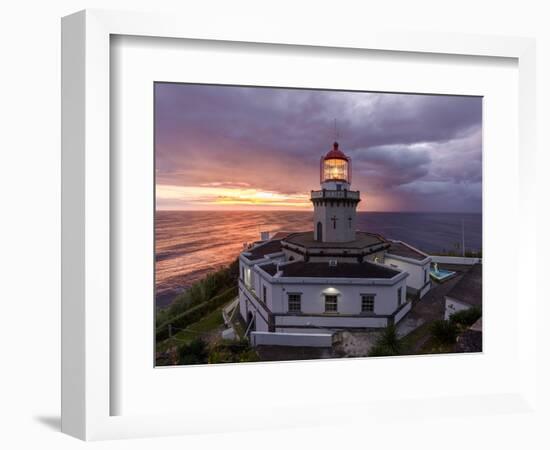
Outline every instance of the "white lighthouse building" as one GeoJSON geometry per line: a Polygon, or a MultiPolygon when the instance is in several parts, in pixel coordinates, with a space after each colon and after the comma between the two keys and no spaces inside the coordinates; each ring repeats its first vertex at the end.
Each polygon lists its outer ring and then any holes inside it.
{"type": "Polygon", "coordinates": [[[322,191],[312,191],[311,200],[314,206],[314,232],[315,240],[323,242],[353,242],[356,238],[356,208],[361,199],[358,191],[350,191],[351,179],[351,160],[339,148],[338,143],[334,143],[333,149],[321,159],[320,178],[322,191]]]}
{"type": "Polygon", "coordinates": [[[311,200],[314,209],[312,231],[289,233],[276,233],[271,239],[259,242],[245,249],[240,255],[239,304],[240,313],[250,332],[251,342],[257,344],[308,346],[309,345],[330,346],[332,335],[339,330],[366,330],[398,323],[411,308],[411,300],[423,296],[430,288],[429,269],[431,257],[406,243],[388,240],[380,235],[356,229],[356,207],[361,200],[359,191],[351,190],[351,159],[334,143],[333,147],[320,161],[320,190],[311,191],[311,200]]]}

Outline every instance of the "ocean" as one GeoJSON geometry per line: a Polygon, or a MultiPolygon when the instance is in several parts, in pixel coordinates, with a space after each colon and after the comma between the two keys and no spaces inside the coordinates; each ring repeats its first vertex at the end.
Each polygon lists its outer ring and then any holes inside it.
{"type": "MultiPolygon", "coordinates": [[[[209,273],[233,261],[242,249],[244,243],[259,240],[261,231],[303,231],[312,229],[312,213],[291,211],[231,211],[156,211],[156,306],[161,307],[168,305],[177,294],[209,273]]],[[[358,229],[381,234],[387,238],[402,240],[429,253],[461,249],[462,235],[462,219],[464,222],[465,250],[482,250],[482,214],[458,213],[412,213],[358,212],[358,229]]]]}

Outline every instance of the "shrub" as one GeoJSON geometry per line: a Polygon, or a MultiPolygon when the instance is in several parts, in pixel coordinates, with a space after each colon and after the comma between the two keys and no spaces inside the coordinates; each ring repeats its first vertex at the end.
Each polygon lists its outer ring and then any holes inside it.
{"type": "Polygon", "coordinates": [[[389,325],[381,331],[376,340],[375,344],[368,353],[369,356],[389,356],[396,355],[400,354],[402,346],[400,339],[399,339],[395,325],[391,324],[393,325],[389,325]]]}
{"type": "Polygon", "coordinates": [[[209,363],[224,363],[245,362],[258,361],[259,359],[257,354],[247,341],[240,341],[236,342],[232,341],[223,341],[217,344],[211,351],[208,360],[209,363]]]}
{"type": "Polygon", "coordinates": [[[385,356],[393,356],[398,355],[392,348],[382,345],[375,344],[368,352],[368,356],[372,357],[385,356]]]}
{"type": "Polygon", "coordinates": [[[442,344],[451,344],[455,343],[458,332],[456,325],[452,322],[444,320],[437,320],[432,323],[430,327],[431,334],[433,338],[437,343],[442,344]]]}
{"type": "Polygon", "coordinates": [[[207,346],[205,342],[199,338],[194,340],[187,344],[183,345],[179,348],[179,363],[184,365],[197,364],[204,364],[208,362],[208,355],[207,346]]]}
{"type": "Polygon", "coordinates": [[[475,307],[459,311],[451,315],[449,319],[452,323],[466,327],[470,327],[472,325],[481,317],[482,313],[481,309],[478,307],[475,307]]]}

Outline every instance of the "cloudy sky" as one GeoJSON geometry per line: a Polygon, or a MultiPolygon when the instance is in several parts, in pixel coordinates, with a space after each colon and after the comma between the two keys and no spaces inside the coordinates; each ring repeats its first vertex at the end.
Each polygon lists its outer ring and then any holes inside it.
{"type": "Polygon", "coordinates": [[[353,176],[352,189],[361,191],[362,201],[357,209],[371,211],[412,211],[481,212],[482,152],[482,99],[477,97],[438,96],[197,85],[155,83],[155,140],[157,209],[216,210],[225,209],[310,210],[309,191],[319,188],[319,159],[330,150],[335,137],[335,121],[341,150],[352,158],[353,176]]]}

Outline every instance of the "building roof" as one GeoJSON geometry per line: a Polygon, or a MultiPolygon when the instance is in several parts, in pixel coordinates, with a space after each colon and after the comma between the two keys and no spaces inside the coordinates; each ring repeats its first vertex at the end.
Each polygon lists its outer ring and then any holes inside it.
{"type": "Polygon", "coordinates": [[[472,266],[446,295],[448,297],[460,302],[473,306],[482,306],[482,264],[479,263],[472,266]]]}
{"type": "Polygon", "coordinates": [[[282,240],[287,243],[309,248],[334,248],[355,249],[359,249],[388,242],[381,236],[373,233],[357,231],[355,240],[350,242],[323,242],[315,240],[313,231],[307,231],[309,232],[293,233],[282,240]]]}
{"type": "MultiPolygon", "coordinates": [[[[335,266],[330,266],[328,262],[309,262],[300,261],[279,266],[283,277],[309,277],[332,278],[379,278],[390,279],[400,273],[399,271],[376,264],[368,262],[358,263],[344,263],[340,262],[335,266]]],[[[260,267],[272,276],[277,273],[277,264],[267,264],[260,267]]]]}
{"type": "Polygon", "coordinates": [[[399,256],[416,260],[420,261],[426,259],[427,255],[403,243],[399,242],[391,242],[391,246],[388,250],[388,254],[399,256]]]}
{"type": "Polygon", "coordinates": [[[246,252],[251,254],[249,255],[244,255],[250,260],[256,260],[264,258],[267,254],[277,253],[282,251],[281,240],[272,240],[267,241],[256,246],[246,251],[246,252]]]}
{"type": "Polygon", "coordinates": [[[349,161],[349,157],[344,154],[339,148],[339,146],[338,142],[334,142],[333,147],[333,149],[331,150],[325,155],[324,160],[335,159],[341,159],[347,161],[349,161]]]}
{"type": "Polygon", "coordinates": [[[295,231],[277,231],[271,238],[271,240],[278,240],[283,239],[291,234],[293,234],[297,232],[295,231]]]}

